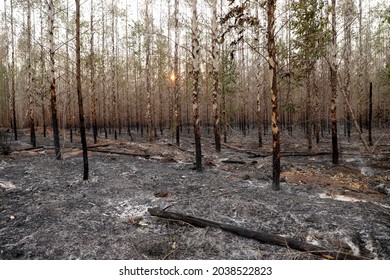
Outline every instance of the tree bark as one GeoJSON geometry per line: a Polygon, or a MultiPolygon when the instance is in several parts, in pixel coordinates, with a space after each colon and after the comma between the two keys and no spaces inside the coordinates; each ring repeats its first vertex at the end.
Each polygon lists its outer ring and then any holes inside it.
{"type": "MultiPolygon", "coordinates": [[[[263,88],[261,76],[262,74],[262,65],[263,65],[261,61],[262,58],[260,54],[261,54],[260,33],[260,27],[258,23],[255,28],[255,36],[254,41],[255,41],[254,45],[256,49],[257,54],[256,55],[256,65],[257,69],[256,78],[257,78],[256,87],[257,92],[256,97],[256,107],[257,131],[258,147],[262,147],[263,143],[262,136],[263,132],[262,131],[262,119],[261,100],[262,86],[263,88]]],[[[255,8],[255,15],[256,19],[259,19],[259,8],[257,5],[255,8]]]]}
{"type": "Polygon", "coordinates": [[[300,251],[308,252],[326,259],[337,260],[350,260],[361,259],[360,257],[352,255],[348,253],[340,251],[340,249],[331,250],[297,240],[298,239],[288,238],[265,232],[255,231],[232,225],[217,222],[197,217],[186,215],[179,213],[171,212],[156,208],[149,208],[148,211],[150,215],[162,218],[185,222],[194,226],[203,228],[206,227],[217,228],[248,238],[254,239],[263,243],[287,247],[300,251]]]}
{"type": "Polygon", "coordinates": [[[276,51],[275,40],[275,20],[276,0],[267,0],[267,14],[268,18],[267,33],[268,42],[267,44],[268,54],[268,58],[270,81],[270,88],[272,107],[272,115],[271,119],[272,123],[273,147],[273,165],[272,176],[273,180],[272,187],[273,190],[280,190],[280,135],[278,119],[278,100],[277,77],[276,78],[277,70],[276,51]]]}
{"type": "Polygon", "coordinates": [[[175,26],[175,36],[174,59],[174,73],[173,77],[174,83],[174,93],[175,105],[174,103],[175,108],[174,112],[175,116],[175,129],[176,145],[180,146],[180,123],[181,125],[180,119],[181,121],[180,112],[180,105],[179,86],[178,82],[179,82],[179,46],[179,21],[178,17],[179,13],[179,1],[175,0],[174,5],[175,20],[174,18],[175,26]]]}
{"type": "Polygon", "coordinates": [[[146,55],[145,69],[145,73],[146,103],[147,101],[146,108],[147,131],[148,138],[150,143],[154,142],[153,131],[153,127],[151,107],[151,96],[152,92],[151,83],[151,73],[150,69],[151,65],[151,50],[150,52],[151,44],[151,36],[150,32],[152,32],[152,26],[149,11],[150,0],[146,0],[145,5],[145,23],[147,31],[145,41],[145,47],[146,47],[145,51],[146,55]]]}
{"type": "Polygon", "coordinates": [[[112,116],[112,121],[110,129],[114,129],[114,138],[116,141],[118,134],[117,130],[118,128],[118,105],[116,88],[115,84],[116,72],[116,68],[115,39],[115,0],[112,0],[111,5],[111,14],[112,18],[111,25],[111,45],[112,43],[111,50],[111,56],[112,54],[111,61],[111,91],[112,97],[111,95],[112,104],[111,108],[112,116]]]}
{"type": "Polygon", "coordinates": [[[17,127],[16,108],[16,95],[15,74],[15,49],[14,28],[14,23],[13,16],[14,18],[13,7],[14,7],[13,0],[10,0],[10,10],[11,16],[10,14],[11,22],[11,93],[12,115],[12,125],[14,136],[15,141],[19,140],[18,139],[17,127]]]}
{"type": "Polygon", "coordinates": [[[54,57],[55,55],[54,32],[54,5],[53,0],[48,0],[48,27],[49,37],[50,59],[50,88],[51,104],[52,122],[54,143],[56,159],[58,160],[62,159],[61,151],[60,147],[59,130],[57,112],[57,101],[56,90],[55,67],[55,61],[54,57]]]}
{"type": "Polygon", "coordinates": [[[43,136],[46,137],[47,135],[46,114],[46,109],[45,105],[46,97],[46,85],[47,73],[45,63],[46,56],[45,58],[44,40],[43,29],[44,31],[43,20],[43,8],[41,5],[40,10],[40,25],[41,29],[40,31],[41,39],[40,60],[40,69],[41,73],[40,80],[40,86],[41,108],[42,118],[43,132],[43,136]]]}
{"type": "Polygon", "coordinates": [[[372,131],[372,125],[373,107],[373,94],[372,90],[373,84],[374,83],[370,82],[369,87],[369,120],[368,124],[369,136],[369,146],[373,146],[372,131]]]}
{"type": "Polygon", "coordinates": [[[212,38],[212,66],[213,88],[212,98],[213,108],[213,122],[214,130],[215,148],[217,152],[221,152],[221,144],[220,123],[218,107],[218,87],[219,83],[218,78],[219,75],[218,70],[218,61],[219,57],[218,48],[218,38],[217,15],[217,0],[213,0],[212,5],[212,30],[211,34],[212,38]]]}
{"type": "Polygon", "coordinates": [[[106,139],[108,138],[107,121],[107,105],[106,86],[107,81],[106,72],[106,39],[105,35],[106,31],[106,23],[104,7],[104,0],[101,0],[102,10],[102,16],[101,14],[102,21],[102,37],[101,41],[102,43],[101,48],[102,56],[101,60],[102,84],[103,98],[102,102],[103,110],[103,128],[105,136],[105,140],[106,139]]]}
{"type": "Polygon", "coordinates": [[[27,38],[28,60],[28,83],[27,90],[29,103],[28,101],[28,114],[29,118],[30,136],[30,141],[33,147],[36,147],[35,123],[34,116],[34,101],[33,90],[34,92],[33,86],[32,63],[32,47],[31,38],[32,34],[31,25],[31,1],[29,0],[27,2],[27,38]]]}
{"type": "Polygon", "coordinates": [[[76,79],[77,87],[78,105],[79,111],[80,129],[80,133],[83,152],[83,170],[84,168],[83,176],[83,180],[88,180],[89,174],[88,155],[88,151],[86,137],[85,124],[84,117],[83,100],[81,88],[81,64],[80,41],[80,0],[76,0],[76,79]]]}
{"type": "Polygon", "coordinates": [[[338,136],[337,121],[337,67],[338,69],[337,60],[337,55],[336,34],[337,36],[336,29],[336,0],[332,0],[331,27],[332,25],[331,36],[331,52],[330,71],[331,97],[332,95],[331,106],[331,119],[332,141],[332,164],[339,164],[338,136]]]}
{"type": "Polygon", "coordinates": [[[201,173],[202,169],[202,159],[201,142],[200,127],[199,104],[198,96],[199,94],[199,74],[200,70],[199,61],[199,53],[200,49],[199,44],[198,17],[197,19],[197,0],[192,0],[192,62],[193,86],[193,95],[192,93],[193,101],[193,116],[194,128],[195,144],[196,170],[201,173]]]}
{"type": "Polygon", "coordinates": [[[97,123],[96,104],[97,98],[96,100],[95,81],[95,63],[94,42],[94,27],[93,29],[94,23],[94,4],[93,0],[91,0],[91,5],[90,26],[91,37],[90,40],[90,82],[91,104],[92,124],[93,130],[93,134],[94,144],[98,143],[97,142],[98,130],[97,123]]]}

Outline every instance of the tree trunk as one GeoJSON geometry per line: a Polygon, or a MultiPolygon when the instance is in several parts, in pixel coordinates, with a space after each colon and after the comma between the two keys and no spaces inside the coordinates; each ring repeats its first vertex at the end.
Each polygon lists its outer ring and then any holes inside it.
{"type": "Polygon", "coordinates": [[[372,89],[373,85],[372,82],[370,82],[369,87],[369,120],[368,124],[369,136],[369,146],[373,146],[372,131],[372,124],[373,106],[373,94],[372,89]]]}
{"type": "Polygon", "coordinates": [[[358,118],[360,130],[363,131],[363,109],[364,83],[365,79],[363,78],[364,74],[364,70],[366,66],[364,62],[364,59],[365,55],[363,51],[363,44],[362,40],[363,34],[363,26],[362,22],[363,14],[362,4],[362,0],[359,0],[359,20],[358,35],[359,33],[358,45],[359,55],[358,70],[358,118]]]}
{"type": "MultiPolygon", "coordinates": [[[[260,34],[260,26],[256,24],[255,31],[254,46],[255,46],[257,54],[255,60],[256,58],[256,64],[257,70],[256,68],[257,73],[256,80],[257,78],[256,85],[257,94],[256,97],[256,108],[257,128],[257,132],[258,146],[261,147],[263,143],[262,138],[262,120],[261,99],[262,87],[263,87],[261,79],[262,71],[261,53],[260,34]]],[[[255,15],[256,19],[259,19],[259,7],[255,6],[255,15]]]]}
{"type": "Polygon", "coordinates": [[[29,128],[30,126],[30,141],[33,147],[36,147],[35,122],[34,117],[34,98],[33,94],[34,90],[33,87],[32,64],[32,53],[31,32],[32,34],[31,25],[31,4],[30,0],[28,0],[27,3],[27,38],[28,60],[28,86],[27,90],[29,103],[28,104],[29,128]]]}
{"type": "Polygon", "coordinates": [[[332,95],[331,106],[331,119],[332,141],[332,164],[339,164],[338,136],[337,125],[337,67],[338,69],[337,60],[337,55],[336,34],[337,36],[336,29],[336,0],[332,0],[332,6],[331,23],[332,27],[331,48],[331,52],[330,71],[331,97],[332,95]]]}
{"type": "Polygon", "coordinates": [[[219,57],[218,48],[218,38],[217,15],[217,0],[213,0],[212,5],[212,30],[211,34],[212,38],[212,66],[213,88],[212,98],[213,108],[213,122],[214,130],[215,148],[217,152],[221,152],[221,143],[220,124],[218,108],[218,83],[219,85],[218,76],[219,76],[218,69],[218,61],[219,57]]]}
{"type": "Polygon", "coordinates": [[[197,19],[197,0],[192,0],[192,54],[192,63],[193,85],[193,95],[192,93],[193,101],[193,116],[194,128],[196,160],[196,170],[201,173],[202,169],[202,163],[201,140],[200,127],[199,104],[198,96],[199,94],[199,74],[200,70],[199,61],[199,53],[200,49],[199,44],[198,17],[197,19]]]}
{"type": "Polygon", "coordinates": [[[145,73],[146,103],[147,101],[146,108],[147,131],[148,138],[150,143],[154,142],[153,131],[153,127],[151,107],[152,100],[151,99],[152,90],[151,85],[151,73],[150,69],[151,65],[151,36],[150,32],[152,32],[152,25],[150,16],[149,11],[150,0],[146,0],[145,5],[145,22],[147,33],[144,35],[146,36],[145,41],[145,47],[146,47],[145,51],[146,55],[145,69],[145,73]]]}
{"type": "Polygon", "coordinates": [[[56,159],[59,160],[62,158],[60,147],[59,130],[57,112],[56,88],[55,69],[55,62],[54,57],[55,53],[54,34],[54,7],[53,0],[48,0],[48,20],[49,18],[48,25],[49,39],[50,57],[50,88],[51,104],[52,122],[53,132],[54,144],[56,159]]]}
{"type": "Polygon", "coordinates": [[[312,75],[314,71],[314,66],[313,68],[309,67],[309,71],[306,74],[306,85],[307,89],[306,104],[306,134],[308,142],[308,149],[311,150],[313,145],[312,140],[312,81],[313,77],[312,75]]]}
{"type": "MultiPolygon", "coordinates": [[[[351,77],[350,62],[352,54],[352,46],[351,41],[352,39],[351,26],[353,23],[353,3],[351,0],[347,0],[344,4],[343,10],[344,16],[344,51],[343,55],[345,67],[344,84],[344,89],[345,95],[349,103],[351,96],[351,77]]],[[[349,143],[351,140],[351,115],[348,109],[346,109],[346,114],[345,118],[346,122],[345,130],[349,143]]]]}
{"type": "Polygon", "coordinates": [[[107,81],[106,72],[106,39],[105,35],[106,31],[106,23],[104,5],[105,1],[101,0],[102,12],[102,16],[101,14],[102,22],[102,31],[101,48],[102,56],[101,60],[102,86],[102,96],[103,94],[102,103],[103,123],[103,127],[105,138],[106,139],[108,138],[107,121],[107,104],[106,85],[107,81]]]}
{"type": "Polygon", "coordinates": [[[81,89],[81,65],[80,42],[80,0],[76,0],[76,76],[78,103],[79,112],[80,128],[80,133],[83,152],[83,168],[84,166],[83,180],[88,180],[89,174],[88,157],[88,153],[86,137],[85,124],[84,118],[83,99],[81,89]]]}
{"type": "Polygon", "coordinates": [[[12,114],[12,125],[14,136],[15,141],[19,140],[18,139],[17,128],[16,107],[16,95],[15,74],[15,44],[14,33],[13,6],[14,8],[13,0],[10,0],[10,4],[11,8],[10,10],[11,14],[11,63],[11,92],[12,114]]]}
{"type": "Polygon", "coordinates": [[[45,101],[46,101],[45,97],[46,93],[46,85],[47,73],[45,63],[46,56],[45,58],[44,40],[43,29],[44,31],[43,20],[43,14],[42,5],[40,8],[40,25],[41,29],[40,31],[41,39],[40,60],[40,69],[41,73],[40,80],[40,86],[41,108],[42,118],[43,132],[43,136],[46,137],[47,135],[46,114],[45,101]]]}
{"type": "Polygon", "coordinates": [[[178,20],[179,12],[179,1],[175,0],[174,6],[175,20],[174,18],[175,24],[175,37],[174,60],[174,93],[175,105],[174,103],[175,108],[174,112],[175,116],[175,129],[176,145],[180,146],[180,126],[181,122],[180,113],[180,105],[179,86],[178,81],[179,83],[179,52],[178,54],[179,48],[179,18],[178,20]]]}
{"type": "Polygon", "coordinates": [[[268,17],[267,34],[268,42],[267,46],[268,52],[268,58],[270,81],[270,89],[272,105],[272,115],[271,119],[272,123],[273,147],[273,167],[272,176],[273,180],[272,187],[273,190],[280,190],[280,135],[278,119],[278,102],[277,79],[276,75],[277,73],[276,48],[275,43],[275,20],[276,0],[267,0],[267,19],[268,17]]]}
{"type": "Polygon", "coordinates": [[[130,83],[129,56],[129,51],[128,30],[128,6],[126,3],[126,24],[125,28],[126,44],[126,102],[127,100],[126,108],[126,112],[127,132],[132,142],[133,138],[131,132],[131,114],[130,109],[131,105],[130,94],[130,83]]]}
{"type": "Polygon", "coordinates": [[[93,137],[95,145],[97,142],[98,129],[97,124],[96,103],[97,99],[96,100],[95,83],[95,63],[94,42],[94,27],[93,29],[94,23],[94,4],[93,0],[91,0],[91,5],[90,26],[91,37],[90,40],[90,82],[91,104],[92,123],[93,131],[93,137]]]}
{"type": "Polygon", "coordinates": [[[116,73],[115,69],[116,65],[115,42],[115,4],[114,0],[112,0],[111,7],[111,14],[112,18],[111,25],[111,45],[112,43],[111,50],[111,56],[112,54],[111,61],[111,91],[112,97],[111,95],[112,104],[111,108],[112,116],[112,122],[110,128],[114,130],[114,137],[115,141],[117,138],[118,120],[117,99],[117,95],[115,83],[116,73]]]}

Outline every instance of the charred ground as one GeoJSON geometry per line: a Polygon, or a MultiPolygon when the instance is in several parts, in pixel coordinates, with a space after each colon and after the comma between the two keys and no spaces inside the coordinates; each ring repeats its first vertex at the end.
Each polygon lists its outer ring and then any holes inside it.
{"type": "Polygon", "coordinates": [[[220,155],[214,152],[211,134],[204,133],[202,141],[204,169],[202,173],[194,171],[194,152],[192,134],[183,134],[181,147],[173,146],[171,139],[161,138],[151,145],[134,133],[134,141],[123,135],[117,140],[99,139],[99,145],[90,145],[90,180],[82,181],[82,157],[78,142],[71,143],[63,138],[63,161],[55,160],[51,139],[40,137],[37,142],[42,148],[27,150],[29,137],[20,130],[20,141],[11,141],[11,155],[0,155],[0,259],[318,259],[313,254],[299,252],[288,248],[265,244],[213,228],[197,228],[184,223],[151,217],[146,209],[153,207],[166,208],[173,211],[252,229],[294,238],[332,250],[343,250],[367,259],[390,259],[390,179],[389,146],[385,135],[376,148],[375,154],[369,156],[362,153],[358,144],[341,143],[342,153],[341,163],[336,166],[331,164],[330,143],[325,140],[309,153],[299,138],[283,135],[282,174],[281,192],[271,191],[271,172],[270,143],[265,143],[264,148],[255,147],[255,134],[244,137],[237,132],[232,134],[220,155]]]}

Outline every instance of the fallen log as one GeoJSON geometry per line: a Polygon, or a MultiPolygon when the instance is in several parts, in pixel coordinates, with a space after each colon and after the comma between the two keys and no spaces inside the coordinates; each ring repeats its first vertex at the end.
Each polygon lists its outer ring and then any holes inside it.
{"type": "Polygon", "coordinates": [[[122,155],[131,156],[137,157],[150,158],[150,155],[148,154],[138,154],[126,152],[118,151],[100,150],[96,149],[92,149],[88,148],[88,151],[101,153],[112,154],[122,155]]]}
{"type": "Polygon", "coordinates": [[[352,260],[361,259],[360,257],[344,252],[336,250],[330,250],[294,239],[281,236],[269,233],[250,230],[233,225],[225,224],[201,218],[174,212],[166,211],[156,208],[149,208],[148,211],[150,215],[162,218],[180,221],[190,224],[194,226],[203,228],[206,227],[218,228],[244,237],[254,239],[260,242],[275,245],[282,246],[316,255],[326,259],[335,260],[352,260]]]}
{"type": "Polygon", "coordinates": [[[239,160],[235,160],[227,159],[229,160],[224,160],[220,161],[223,163],[230,164],[243,164],[243,165],[248,163],[247,161],[239,160]]]}
{"type": "Polygon", "coordinates": [[[22,149],[15,150],[14,152],[19,152],[26,151],[37,150],[46,148],[43,146],[38,146],[36,147],[30,147],[22,149]]]}
{"type": "MultiPolygon", "coordinates": [[[[281,152],[281,156],[284,157],[289,157],[302,156],[300,157],[313,156],[330,155],[333,153],[329,152],[312,152],[314,153],[306,152],[281,152]]],[[[249,153],[248,151],[248,154],[250,154],[249,158],[266,157],[271,156],[271,154],[263,154],[249,153]]]]}

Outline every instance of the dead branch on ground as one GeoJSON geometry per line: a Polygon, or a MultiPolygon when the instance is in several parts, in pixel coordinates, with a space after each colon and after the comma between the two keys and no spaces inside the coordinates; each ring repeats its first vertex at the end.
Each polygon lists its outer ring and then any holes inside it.
{"type": "Polygon", "coordinates": [[[337,260],[350,260],[360,259],[362,258],[345,252],[335,250],[335,251],[330,250],[294,239],[290,238],[286,238],[281,236],[265,232],[254,231],[233,225],[225,224],[213,221],[198,217],[195,217],[179,213],[166,211],[156,208],[149,208],[148,211],[150,215],[162,218],[185,222],[194,226],[203,228],[206,227],[218,228],[244,237],[254,239],[261,242],[286,247],[305,252],[308,252],[326,259],[337,260]]]}

